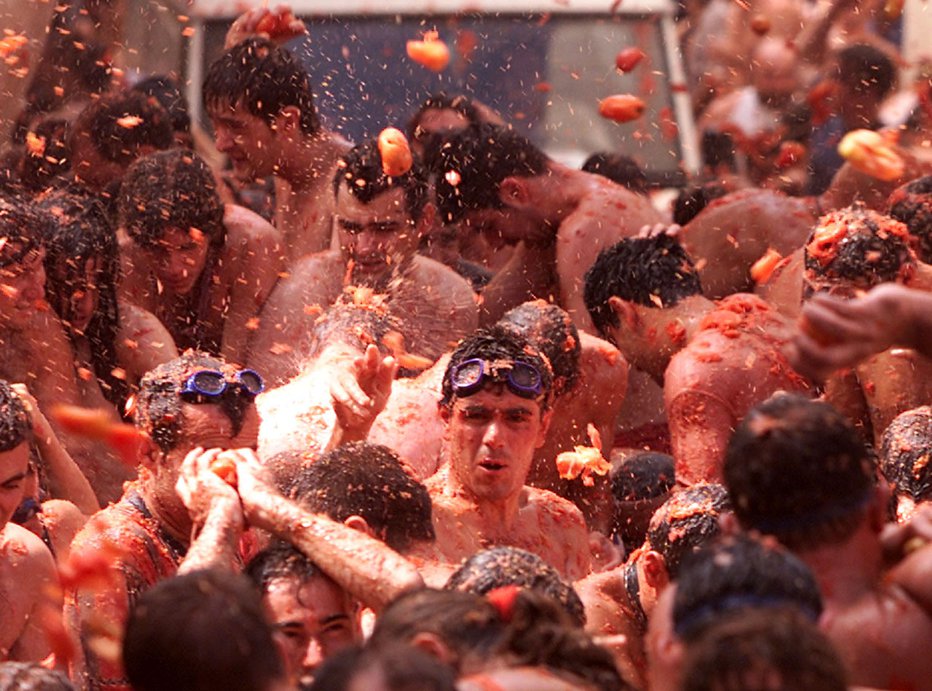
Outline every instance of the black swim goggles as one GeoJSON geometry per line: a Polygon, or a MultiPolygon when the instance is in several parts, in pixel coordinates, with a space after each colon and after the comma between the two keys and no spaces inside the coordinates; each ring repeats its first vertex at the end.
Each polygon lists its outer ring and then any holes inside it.
{"type": "Polygon", "coordinates": [[[463,398],[474,394],[483,388],[486,378],[493,377],[493,381],[501,381],[500,373],[507,372],[504,381],[511,392],[520,397],[528,399],[534,399],[540,396],[543,390],[542,378],[538,369],[530,364],[522,362],[511,362],[498,367],[478,357],[464,361],[453,368],[450,375],[450,383],[455,394],[463,398]]]}
{"type": "Polygon", "coordinates": [[[249,369],[245,369],[236,373],[234,382],[230,382],[222,372],[215,370],[201,370],[193,373],[186,380],[180,393],[185,397],[196,397],[219,398],[225,394],[231,387],[235,387],[247,395],[254,398],[265,389],[263,378],[256,371],[249,369]]]}

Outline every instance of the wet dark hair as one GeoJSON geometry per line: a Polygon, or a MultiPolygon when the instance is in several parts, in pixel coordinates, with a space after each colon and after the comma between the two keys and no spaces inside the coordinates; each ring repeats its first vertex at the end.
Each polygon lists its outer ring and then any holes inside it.
{"type": "Polygon", "coordinates": [[[633,192],[644,195],[648,192],[648,182],[647,177],[642,168],[632,157],[615,152],[597,152],[588,157],[581,167],[582,171],[599,175],[627,188],[633,192]]]}
{"type": "Polygon", "coordinates": [[[363,352],[369,344],[377,345],[384,356],[390,354],[390,349],[384,341],[386,335],[393,331],[400,332],[402,328],[397,319],[376,305],[359,305],[354,303],[349,293],[345,293],[317,319],[308,337],[308,342],[303,353],[303,360],[308,361],[318,356],[326,347],[335,343],[345,343],[363,352]]]}
{"type": "Polygon", "coordinates": [[[444,92],[438,92],[428,96],[411,117],[406,127],[406,133],[410,139],[421,139],[418,128],[425,113],[432,110],[452,110],[463,116],[471,124],[478,124],[482,121],[478,110],[469,96],[462,94],[451,95],[444,92]]]}
{"type": "Polygon", "coordinates": [[[709,182],[696,185],[690,185],[681,189],[673,205],[673,222],[684,227],[703,210],[713,200],[724,196],[729,193],[723,184],[716,182],[709,182]]]}
{"type": "Polygon", "coordinates": [[[630,502],[658,498],[670,492],[675,487],[675,469],[673,457],[667,454],[651,451],[643,451],[632,454],[621,463],[615,464],[609,474],[613,501],[618,502],[630,502]]]}
{"type": "Polygon", "coordinates": [[[500,126],[481,124],[451,134],[439,151],[432,172],[436,175],[435,194],[442,222],[449,223],[459,221],[470,211],[486,209],[499,209],[505,207],[499,197],[499,186],[509,176],[531,177],[545,173],[549,162],[548,157],[526,138],[512,130],[500,126]],[[459,177],[457,184],[451,183],[453,172],[459,177]]]}
{"type": "Polygon", "coordinates": [[[309,136],[317,133],[321,126],[315,106],[310,77],[303,66],[288,52],[266,39],[251,37],[229,49],[209,67],[202,87],[203,101],[207,108],[220,110],[243,105],[249,113],[264,120],[270,126],[285,107],[296,106],[300,112],[299,124],[303,133],[309,136]]]}
{"type": "Polygon", "coordinates": [[[909,496],[916,502],[932,500],[932,407],[927,405],[901,413],[889,424],[882,436],[880,455],[880,468],[884,476],[894,487],[895,494],[909,496]]]}
{"type": "Polygon", "coordinates": [[[676,579],[685,558],[715,540],[721,533],[720,516],[732,510],[727,492],[723,486],[711,483],[694,485],[674,492],[654,514],[650,521],[647,533],[648,546],[663,557],[667,571],[671,579],[676,579]]]}
{"type": "Polygon", "coordinates": [[[354,647],[342,650],[324,661],[321,667],[315,670],[313,683],[303,689],[307,691],[348,691],[359,687],[354,685],[364,673],[377,671],[378,677],[387,691],[456,691],[456,676],[451,668],[435,657],[412,646],[399,644],[395,645],[387,644],[381,649],[354,647]]]}
{"type": "Polygon", "coordinates": [[[33,429],[31,420],[24,404],[8,382],[0,379],[0,452],[8,452],[33,439],[33,429]]]}
{"type": "MultiPolygon", "coordinates": [[[[151,437],[163,452],[169,452],[177,445],[184,430],[181,391],[187,378],[194,372],[204,369],[219,371],[231,377],[239,367],[225,363],[221,358],[202,352],[188,350],[179,357],[155,367],[142,377],[136,397],[134,418],[136,426],[151,437]]],[[[234,430],[238,432],[246,412],[253,403],[252,398],[242,395],[223,395],[218,404],[234,425],[234,430]]]]}
{"type": "Polygon", "coordinates": [[[41,247],[42,239],[47,233],[48,225],[53,221],[46,213],[38,209],[24,197],[13,193],[0,193],[0,237],[5,241],[0,248],[0,267],[5,267],[22,262],[29,253],[41,247]]]}
{"type": "Polygon", "coordinates": [[[724,165],[733,172],[736,168],[736,161],[735,156],[737,148],[734,138],[730,133],[710,130],[702,133],[700,147],[703,161],[707,166],[714,167],[724,165]]]}
{"type": "Polygon", "coordinates": [[[173,131],[181,133],[189,133],[191,128],[191,122],[187,100],[180,84],[174,79],[166,75],[153,75],[133,85],[132,90],[156,99],[169,115],[170,120],[173,131]]]}
{"type": "Polygon", "coordinates": [[[155,99],[137,92],[127,91],[101,97],[89,105],[78,115],[71,132],[72,142],[70,146],[74,150],[74,138],[86,133],[95,150],[106,160],[122,165],[128,165],[141,155],[143,147],[151,147],[157,150],[167,149],[173,145],[173,132],[168,114],[155,99]]]}
{"type": "Polygon", "coordinates": [[[584,301],[596,327],[604,336],[610,326],[619,326],[619,320],[609,304],[609,299],[614,296],[649,307],[658,307],[657,300],[664,307],[674,306],[680,299],[702,293],[698,274],[692,260],[678,241],[665,233],[651,238],[627,238],[602,251],[585,275],[584,301]]]}
{"type": "Polygon", "coordinates": [[[275,540],[249,560],[244,573],[263,596],[267,592],[273,580],[294,578],[303,584],[318,576],[324,575],[317,565],[303,553],[290,543],[279,540],[275,540]]]}
{"type": "Polygon", "coordinates": [[[906,228],[902,223],[865,207],[861,202],[853,206],[833,211],[821,218],[805,246],[805,267],[807,279],[836,280],[849,280],[864,288],[869,288],[884,282],[902,281],[904,270],[914,265],[916,258],[910,246],[911,239],[906,228]]]}
{"type": "Polygon", "coordinates": [[[513,666],[543,666],[573,674],[596,688],[605,690],[626,688],[614,665],[611,655],[573,624],[563,607],[550,598],[530,590],[519,590],[511,602],[497,609],[484,597],[459,591],[423,589],[405,593],[388,605],[377,620],[369,644],[377,650],[388,643],[409,642],[419,633],[434,633],[445,643],[455,656],[454,666],[469,652],[486,660],[501,655],[506,655],[513,666]]]}
{"type": "Polygon", "coordinates": [[[5,661],[0,663],[0,688],[4,691],[76,691],[76,688],[64,673],[43,667],[39,662],[25,662],[5,661]]]}
{"type": "Polygon", "coordinates": [[[154,247],[170,227],[186,231],[196,229],[205,235],[211,245],[222,246],[225,240],[224,206],[218,194],[215,179],[208,165],[195,153],[178,149],[154,153],[139,159],[127,171],[120,190],[119,201],[119,212],[121,223],[133,241],[146,248],[154,247]]]}
{"type": "Polygon", "coordinates": [[[728,613],[753,609],[794,608],[815,623],[822,612],[822,599],[816,580],[806,564],[789,552],[775,545],[769,545],[745,535],[728,538],[688,556],[684,561],[677,580],[673,609],[673,623],[676,634],[685,641],[693,641],[708,627],[728,613]]]}
{"type": "Polygon", "coordinates": [[[554,396],[559,396],[575,387],[579,377],[581,346],[579,333],[569,314],[557,305],[540,300],[526,302],[508,311],[499,321],[500,325],[515,327],[523,337],[533,342],[550,363],[554,378],[554,396]]]}
{"type": "MultiPolygon", "coordinates": [[[[117,367],[116,342],[119,325],[119,316],[116,286],[119,274],[119,258],[116,234],[105,208],[99,197],[73,187],[67,190],[53,190],[39,199],[40,208],[48,212],[54,222],[48,226],[44,244],[47,252],[45,257],[47,298],[60,319],[67,324],[71,318],[70,296],[76,291],[84,291],[87,287],[85,266],[89,260],[95,259],[97,268],[95,278],[98,294],[97,306],[84,334],[90,343],[91,361],[96,377],[106,398],[122,412],[128,392],[126,380],[113,374],[117,367]]],[[[69,337],[73,339],[76,335],[68,328],[69,337]]]]}
{"type": "Polygon", "coordinates": [[[376,139],[370,139],[355,147],[339,159],[333,181],[334,196],[338,194],[340,187],[345,184],[347,191],[361,203],[368,204],[382,194],[393,189],[400,188],[404,191],[406,209],[413,221],[419,221],[428,198],[428,184],[426,172],[416,159],[410,170],[402,176],[386,176],[382,167],[382,160],[376,139]]]}
{"type": "Polygon", "coordinates": [[[928,263],[932,262],[932,174],[911,181],[895,190],[888,199],[889,215],[893,218],[905,224],[909,232],[918,241],[917,252],[922,261],[928,263]]]}
{"type": "Polygon", "coordinates": [[[354,515],[362,517],[390,548],[403,553],[415,541],[433,541],[435,537],[432,521],[431,500],[426,488],[406,472],[400,459],[395,452],[384,446],[361,441],[345,443],[329,451],[297,473],[288,489],[288,496],[312,512],[325,514],[335,521],[341,522],[354,515]]]}
{"type": "Polygon", "coordinates": [[[55,184],[67,171],[71,165],[71,156],[68,144],[69,132],[69,123],[61,118],[48,117],[36,122],[26,135],[27,144],[24,149],[20,175],[20,182],[25,189],[32,191],[42,191],[55,184]],[[31,146],[28,142],[35,142],[31,146]]]}
{"type": "Polygon", "coordinates": [[[896,68],[890,58],[877,48],[867,44],[856,44],[847,47],[838,53],[837,79],[842,83],[859,92],[871,92],[879,98],[884,96],[892,89],[896,82],[896,68]]]}
{"type": "Polygon", "coordinates": [[[683,691],[847,691],[845,670],[838,653],[831,643],[812,622],[793,610],[763,611],[742,612],[724,616],[713,624],[687,648],[683,666],[683,691]]]}
{"type": "Polygon", "coordinates": [[[444,587],[449,590],[455,590],[484,595],[497,588],[509,585],[515,585],[542,593],[561,604],[577,626],[584,627],[586,619],[583,603],[572,585],[566,582],[555,569],[536,554],[511,546],[499,546],[480,551],[468,558],[449,578],[444,587]]]}
{"type": "Polygon", "coordinates": [[[244,576],[216,569],[198,571],[170,578],[154,585],[140,596],[130,614],[126,625],[122,656],[127,676],[134,689],[143,691],[227,689],[231,691],[267,691],[273,681],[283,678],[284,673],[271,628],[265,619],[260,596],[244,576]]]}
{"type": "MultiPolygon", "coordinates": [[[[553,383],[553,375],[551,367],[541,352],[511,327],[496,324],[492,326],[477,330],[474,334],[463,339],[453,351],[444,373],[440,406],[450,409],[457,397],[451,382],[451,374],[457,366],[468,360],[478,358],[490,362],[521,362],[532,366],[540,373],[542,390],[542,394],[539,400],[542,412],[550,406],[553,383]]],[[[505,384],[507,374],[504,369],[486,373],[486,381],[496,384],[505,384]]]]}
{"type": "Polygon", "coordinates": [[[792,550],[844,542],[863,520],[874,487],[872,462],[864,443],[848,419],[830,405],[793,394],[777,394],[750,410],[734,432],[725,454],[724,479],[732,499],[736,516],[744,527],[773,535],[792,550]]]}

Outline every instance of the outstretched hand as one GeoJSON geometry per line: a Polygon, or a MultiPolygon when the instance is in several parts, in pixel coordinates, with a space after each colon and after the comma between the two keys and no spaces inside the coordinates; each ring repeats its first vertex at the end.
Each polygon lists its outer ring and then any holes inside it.
{"type": "Polygon", "coordinates": [[[227,33],[225,40],[224,49],[228,50],[249,38],[255,36],[260,36],[280,44],[307,33],[307,29],[303,21],[295,17],[289,5],[277,5],[273,11],[266,7],[256,7],[245,12],[234,21],[227,33]]]}
{"type": "Polygon", "coordinates": [[[903,291],[909,290],[901,286],[885,283],[861,297],[849,300],[825,295],[814,295],[803,308],[790,357],[792,366],[802,374],[818,381],[824,381],[834,370],[855,366],[863,360],[897,344],[909,347],[904,333],[909,327],[909,317],[903,311],[903,291]]]}
{"type": "Polygon", "coordinates": [[[390,356],[382,357],[377,347],[370,343],[364,355],[356,358],[351,367],[339,372],[331,384],[331,395],[335,412],[339,423],[343,429],[343,440],[352,439],[365,439],[375,419],[384,409],[387,403],[398,367],[394,358],[390,356]]]}

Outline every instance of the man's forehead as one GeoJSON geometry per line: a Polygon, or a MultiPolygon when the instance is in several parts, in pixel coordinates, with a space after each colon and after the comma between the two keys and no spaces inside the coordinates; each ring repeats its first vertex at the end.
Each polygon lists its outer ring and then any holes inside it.
{"type": "Polygon", "coordinates": [[[455,407],[465,410],[472,409],[481,409],[538,412],[540,411],[540,405],[538,401],[519,396],[510,391],[504,383],[492,381],[486,384],[483,389],[469,396],[455,398],[455,407]]]}
{"type": "Polygon", "coordinates": [[[368,202],[364,202],[349,191],[348,186],[356,183],[352,181],[347,181],[339,187],[336,200],[336,211],[341,217],[353,220],[363,217],[372,220],[409,220],[411,217],[406,205],[404,190],[400,188],[391,188],[377,195],[368,202]]]}
{"type": "Polygon", "coordinates": [[[230,100],[214,100],[207,104],[207,108],[208,116],[213,119],[228,120],[233,120],[243,122],[248,122],[254,120],[265,122],[262,118],[250,112],[244,101],[240,99],[236,101],[230,100]]]}

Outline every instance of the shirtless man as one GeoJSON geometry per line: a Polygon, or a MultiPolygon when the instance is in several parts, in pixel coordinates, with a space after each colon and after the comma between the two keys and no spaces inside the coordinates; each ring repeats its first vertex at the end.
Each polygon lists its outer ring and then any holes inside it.
{"type": "Polygon", "coordinates": [[[490,545],[503,544],[519,547],[539,555],[569,579],[577,579],[589,573],[588,536],[583,518],[577,507],[550,492],[525,485],[535,450],[543,444],[551,417],[552,371],[536,349],[508,329],[493,326],[464,340],[453,353],[444,373],[440,411],[446,426],[440,471],[426,482],[433,501],[433,516],[439,560],[455,563],[490,545]]]}
{"type": "Polygon", "coordinates": [[[0,382],[0,660],[41,661],[51,652],[43,631],[43,617],[55,613],[60,604],[46,592],[57,585],[57,575],[52,555],[40,539],[24,528],[9,521],[23,496],[28,473],[32,427],[29,415],[17,396],[6,382],[0,382]]]}
{"type": "Polygon", "coordinates": [[[245,181],[274,175],[276,180],[276,224],[283,236],[288,267],[303,255],[324,251],[331,247],[331,219],[334,207],[330,185],[336,171],[337,161],[351,146],[321,124],[314,106],[310,77],[294,57],[264,38],[250,38],[229,49],[209,68],[203,86],[203,99],[215,131],[217,149],[229,156],[237,177],[245,181]]]}
{"type": "Polygon", "coordinates": [[[885,487],[874,484],[873,464],[855,428],[828,404],[782,394],[759,406],[744,419],[728,447],[724,475],[741,525],[776,537],[813,569],[826,605],[819,625],[840,651],[853,685],[877,688],[932,689],[932,663],[926,642],[932,639],[932,591],[928,577],[932,546],[926,542],[891,565],[885,562],[879,534],[884,525],[888,499],[885,487]]]}
{"type": "Polygon", "coordinates": [[[522,243],[509,262],[483,290],[481,321],[484,325],[498,320],[507,310],[529,299],[557,297],[579,328],[594,333],[582,299],[583,275],[602,249],[625,237],[635,235],[641,227],[664,220],[646,198],[600,176],[567,167],[550,159],[526,139],[512,130],[483,124],[454,134],[442,148],[436,164],[438,207],[444,224],[459,221],[486,234],[497,245],[522,243]]]}
{"type": "MultiPolygon", "coordinates": [[[[122,498],[93,516],[73,541],[72,558],[93,562],[103,555],[110,568],[97,576],[107,579],[105,584],[77,581],[65,589],[65,621],[73,640],[81,642],[71,675],[87,689],[129,689],[119,660],[107,657],[97,643],[108,643],[121,628],[139,594],[158,581],[168,578],[183,570],[194,570],[217,560],[220,550],[228,561],[233,561],[243,522],[239,501],[218,491],[201,504],[189,509],[175,488],[182,462],[189,454],[200,458],[204,447],[254,446],[259,422],[252,400],[262,388],[261,378],[254,372],[243,370],[206,355],[190,352],[149,372],[141,382],[135,415],[138,428],[151,439],[140,458],[139,481],[128,485],[122,498]]],[[[226,486],[215,474],[212,479],[226,486]]]]}
{"type": "Polygon", "coordinates": [[[77,117],[68,140],[71,170],[76,181],[92,191],[101,193],[112,203],[118,191],[120,181],[130,165],[141,156],[171,147],[174,141],[169,114],[153,99],[134,91],[110,94],[91,102],[77,117]]]}
{"type": "Polygon", "coordinates": [[[753,405],[779,390],[806,391],[808,382],[791,368],[782,352],[792,335],[792,324],[757,297],[738,293],[715,304],[702,295],[697,273],[691,259],[674,239],[662,233],[652,238],[630,238],[603,252],[586,276],[586,302],[594,322],[605,337],[619,348],[628,361],[662,383],[678,484],[719,480],[725,447],[736,424],[753,405]]]}
{"type": "Polygon", "coordinates": [[[645,540],[625,564],[607,571],[592,574],[574,584],[585,605],[587,631],[593,635],[608,636],[613,642],[623,635],[623,642],[607,644],[626,679],[637,688],[644,688],[647,671],[644,643],[648,620],[652,616],[659,597],[678,576],[681,564],[689,555],[714,541],[721,533],[720,518],[731,509],[727,494],[722,485],[698,484],[673,493],[658,509],[650,520],[645,540]]]}
{"type": "Polygon", "coordinates": [[[406,350],[434,361],[454,343],[477,327],[477,310],[474,293],[465,280],[443,264],[415,254],[421,237],[433,223],[435,209],[428,201],[426,173],[416,164],[405,175],[389,177],[383,173],[381,156],[375,141],[371,139],[345,154],[332,181],[332,195],[335,200],[334,221],[340,248],[302,258],[291,266],[290,275],[277,286],[262,313],[262,323],[251,344],[250,364],[267,375],[271,384],[279,383],[298,373],[292,355],[276,344],[302,344],[321,310],[334,303],[348,284],[362,286],[387,295],[385,304],[389,312],[400,319],[406,350]]]}
{"type": "Polygon", "coordinates": [[[176,149],[147,156],[133,164],[125,178],[119,201],[121,224],[131,242],[124,247],[122,297],[155,314],[168,330],[180,350],[194,348],[244,362],[250,330],[256,328],[254,320],[278,278],[282,265],[282,236],[261,217],[241,207],[221,204],[210,168],[196,154],[176,149]]]}
{"type": "MultiPolygon", "coordinates": [[[[857,205],[830,213],[820,220],[804,250],[803,298],[823,292],[838,298],[858,297],[862,292],[886,283],[932,289],[929,281],[930,267],[918,261],[912,249],[913,240],[902,223],[857,205]]],[[[825,381],[826,399],[864,427],[867,437],[878,443],[887,425],[901,412],[932,402],[932,362],[908,347],[909,340],[920,342],[921,329],[912,330],[912,324],[904,323],[905,329],[893,326],[915,305],[906,293],[886,290],[875,295],[872,304],[885,302],[890,310],[884,317],[893,328],[880,337],[892,345],[899,339],[904,347],[889,347],[878,353],[876,341],[863,351],[871,355],[855,365],[853,370],[836,372],[825,381]],[[898,296],[904,299],[902,305],[896,304],[898,296]]],[[[837,338],[830,333],[820,333],[812,323],[802,321],[799,329],[813,341],[831,341],[837,338]]],[[[877,328],[878,321],[863,320],[861,326],[867,333],[877,328]]],[[[824,308],[830,301],[821,303],[815,310],[823,319],[827,316],[824,308]]],[[[798,335],[796,342],[804,348],[808,346],[798,335]]]]}

